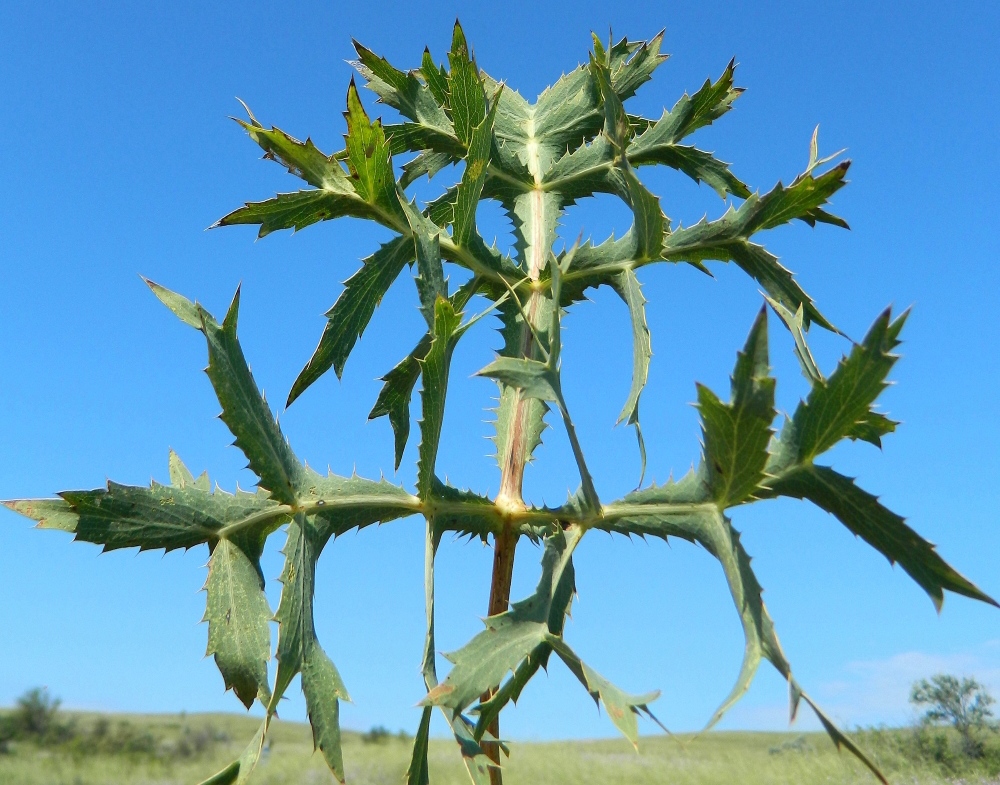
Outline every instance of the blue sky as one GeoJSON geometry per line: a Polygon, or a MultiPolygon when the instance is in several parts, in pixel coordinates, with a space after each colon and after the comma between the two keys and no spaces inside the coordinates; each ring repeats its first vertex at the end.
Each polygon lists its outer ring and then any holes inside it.
{"type": "MultiPolygon", "coordinates": [[[[997,381],[998,240],[993,193],[1000,172],[994,92],[1000,12],[985,4],[843,3],[835,12],[818,4],[634,3],[384,4],[266,3],[41,4],[13,2],[0,29],[0,115],[8,139],[0,159],[0,358],[0,498],[48,496],[59,490],[166,479],[167,447],[226,487],[253,482],[222,423],[206,376],[204,342],[158,304],[137,276],[144,274],[221,312],[242,280],[241,338],[257,380],[277,404],[308,358],[343,281],[383,237],[382,231],[348,219],[255,241],[253,229],[203,230],[243,201],[298,187],[228,120],[244,98],[260,119],[329,150],[339,147],[352,35],[401,67],[415,67],[425,43],[442,59],[459,14],[482,68],[530,97],[587,57],[590,29],[644,39],[666,27],[664,49],[673,55],[633,104],[653,116],[738,58],[737,83],[748,88],[731,114],[695,138],[761,191],[802,171],[813,127],[819,123],[821,153],[848,147],[852,182],[833,201],[853,229],[784,227],[764,238],[832,320],[856,340],[885,305],[915,306],[884,408],[904,424],[880,452],[865,444],[837,448],[833,463],[901,514],[985,591],[1000,596],[997,381]]],[[[70,707],[136,711],[239,710],[204,650],[202,549],[168,555],[100,552],[3,511],[0,515],[0,706],[44,683],[70,707]]],[[[941,670],[979,676],[1000,691],[1000,612],[950,595],[940,617],[916,584],[825,514],[796,502],[774,502],[735,512],[787,654],[804,686],[846,724],[906,721],[908,682],[941,670]]],[[[590,664],[630,691],[664,690],[655,710],[673,730],[698,729],[729,690],[742,654],[742,636],[718,567],[705,553],[685,544],[612,541],[594,534],[578,552],[579,598],[567,635],[590,664]]],[[[317,606],[319,634],[356,700],[342,712],[347,727],[415,727],[422,628],[422,524],[414,519],[339,539],[321,560],[317,606]]],[[[724,392],[735,355],[761,302],[755,285],[737,269],[716,265],[714,281],[688,268],[659,266],[642,272],[655,352],[643,409],[651,479],[684,472],[699,453],[694,380],[724,392]]],[[[385,420],[365,422],[380,376],[408,351],[421,326],[413,288],[404,275],[386,297],[340,381],[325,377],[280,417],[297,453],[315,466],[392,477],[392,434],[385,420]]],[[[567,317],[564,369],[569,400],[602,497],[615,498],[635,486],[638,465],[632,432],[612,427],[627,392],[632,360],[627,313],[603,290],[567,317]]],[[[470,375],[489,361],[499,338],[484,325],[456,353],[440,470],[456,483],[495,493],[499,479],[485,439],[492,384],[470,375]]],[[[614,733],[566,671],[557,665],[531,685],[504,727],[515,738],[590,737],[614,733]]],[[[439,558],[439,649],[455,650],[478,630],[485,609],[491,553],[477,543],[447,542],[439,558]]],[[[532,501],[557,503],[576,481],[565,438],[552,428],[525,485],[532,501]]],[[[717,196],[670,173],[642,171],[670,217],[685,224],[725,210],[717,196]]],[[[785,685],[767,668],[722,727],[784,728],[785,685]]],[[[772,319],[772,351],[780,407],[789,412],[806,390],[787,337],[772,319]]],[[[564,236],[625,230],[630,216],[610,199],[573,209],[564,236]]],[[[528,594],[537,578],[537,552],[525,544],[515,575],[514,596],[528,594]]],[[[815,331],[813,348],[828,371],[850,344],[815,331]]],[[[263,560],[273,608],[277,601],[280,535],[263,560]]],[[[498,210],[480,213],[483,230],[508,243],[498,210]]],[[[411,486],[415,456],[412,444],[396,480],[411,486]]],[[[303,718],[304,705],[294,688],[283,717],[303,718]]]]}

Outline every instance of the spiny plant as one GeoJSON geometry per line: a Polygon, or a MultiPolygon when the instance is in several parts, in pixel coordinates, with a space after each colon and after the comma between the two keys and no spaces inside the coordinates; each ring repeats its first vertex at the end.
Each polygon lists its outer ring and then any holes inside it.
{"type": "Polygon", "coordinates": [[[345,148],[330,155],[250,116],[240,124],[265,153],[311,187],[237,208],[216,225],[259,224],[259,235],[345,216],[371,220],[394,233],[354,274],[330,311],[318,347],[290,390],[289,405],[331,367],[338,376],[384,293],[409,264],[427,329],[407,356],[388,372],[369,418],[387,416],[394,432],[397,469],[409,437],[412,390],[422,380],[416,489],[412,492],[386,481],[318,474],[297,459],[252,377],[237,338],[239,291],[221,323],[200,305],[149,281],[158,299],[208,341],[208,374],[236,443],[259,480],[256,492],[211,490],[206,473],[196,479],[173,453],[169,462],[171,484],[63,492],[59,499],[7,501],[15,511],[104,548],[170,549],[208,544],[207,643],[226,684],[248,708],[259,700],[267,714],[245,753],[207,783],[244,783],[255,767],[275,711],[294,676],[300,675],[315,742],[338,780],[344,781],[338,701],[349,699],[343,681],[315,635],[313,610],[315,565],[327,544],[349,530],[416,515],[426,522],[425,584],[427,628],[422,670],[426,693],[405,782],[418,785],[429,782],[427,751],[432,709],[439,709],[452,730],[469,774],[476,785],[501,782],[500,713],[556,655],[633,744],[656,693],[629,695],[587,665],[566,640],[563,627],[575,594],[573,553],[588,531],[686,540],[702,545],[719,563],[742,623],[746,650],[735,686],[707,725],[712,726],[745,692],[763,658],[789,682],[791,716],[805,700],[837,745],[848,748],[885,782],[870,759],[822,713],[794,679],[729,509],[778,496],[809,499],[910,574],[940,608],[945,590],[997,604],[944,561],[927,542],[852,480],[815,460],[846,438],[877,444],[898,425],[873,407],[897,358],[894,352],[906,317],[883,312],[827,378],[820,372],[805,339],[810,324],[836,331],[775,256],[754,241],[758,233],[796,220],[847,227],[824,207],[845,182],[849,162],[819,157],[814,135],[805,172],[762,195],[752,191],[716,156],[685,143],[689,135],[726,114],[742,91],[733,85],[734,64],[655,120],[628,113],[623,105],[664,61],[660,41],[594,43],[588,63],[563,76],[533,103],[480,70],[457,23],[445,68],[425,49],[419,68],[403,72],[358,43],[356,67],[370,89],[405,119],[396,125],[369,119],[352,79],[347,95],[345,148]],[[614,502],[599,499],[561,385],[561,319],[590,287],[609,286],[627,305],[633,334],[633,377],[619,421],[634,425],[645,464],[638,408],[652,352],[638,270],[653,263],[686,263],[704,272],[709,262],[733,262],[757,281],[770,307],[793,336],[796,354],[812,390],[776,431],[775,381],[769,371],[766,304],[736,361],[728,399],[698,385],[703,450],[697,467],[677,482],[643,487],[614,502]],[[494,437],[500,474],[499,494],[493,499],[443,483],[436,466],[453,350],[477,319],[497,315],[504,347],[479,373],[500,385],[494,437]],[[448,658],[453,667],[441,680],[435,662],[434,567],[439,542],[448,532],[492,542],[494,558],[486,628],[448,658]],[[580,477],[579,491],[556,509],[531,505],[522,495],[522,477],[553,407],[564,425],[580,477]],[[636,171],[662,164],[737,200],[721,218],[674,226],[636,171]],[[555,250],[559,223],[569,205],[596,194],[613,194],[629,206],[635,222],[624,236],[555,250]],[[543,545],[538,589],[520,602],[509,603],[515,548],[523,537],[543,545]],[[512,257],[485,243],[477,229],[477,205],[488,198],[501,203],[516,241],[512,257]],[[287,525],[280,604],[271,616],[260,561],[266,538],[287,525]],[[463,165],[460,181],[424,206],[406,196],[408,186],[453,164],[463,165]],[[467,280],[452,293],[443,263],[468,270],[467,280]],[[269,680],[271,618],[278,622],[275,680],[269,680]],[[395,155],[416,154],[397,169],[395,155]],[[475,296],[486,309],[470,315],[475,296]]]}

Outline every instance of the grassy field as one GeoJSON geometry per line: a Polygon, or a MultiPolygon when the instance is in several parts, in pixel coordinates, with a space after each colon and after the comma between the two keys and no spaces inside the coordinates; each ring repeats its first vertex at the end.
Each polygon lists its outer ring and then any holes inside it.
{"type": "MultiPolygon", "coordinates": [[[[875,779],[848,755],[838,753],[822,734],[730,733],[719,732],[700,737],[652,738],[644,740],[637,754],[625,740],[516,744],[506,767],[505,783],[512,785],[558,784],[589,785],[699,785],[739,783],[743,785],[790,785],[874,783],[875,779]]],[[[113,729],[124,720],[132,730],[150,734],[169,749],[169,745],[198,733],[218,739],[200,752],[188,752],[186,756],[140,753],[95,754],[77,746],[42,748],[26,743],[14,743],[0,758],[0,784],[11,785],[191,785],[212,774],[237,755],[257,727],[253,719],[229,715],[130,715],[105,718],[113,729]]],[[[279,722],[273,727],[268,750],[252,781],[261,785],[319,785],[335,783],[319,755],[312,755],[312,742],[308,726],[279,722]]],[[[360,734],[345,734],[344,752],[347,780],[354,785],[399,785],[408,760],[410,741],[391,737],[377,743],[366,742],[360,734]]],[[[864,742],[894,783],[925,785],[949,783],[1000,783],[985,770],[978,772],[912,762],[893,741],[897,733],[869,734],[864,742]]],[[[430,750],[431,781],[436,785],[456,785],[468,782],[453,742],[435,739],[430,750]]],[[[89,731],[100,718],[96,715],[72,715],[77,727],[89,731]]]]}

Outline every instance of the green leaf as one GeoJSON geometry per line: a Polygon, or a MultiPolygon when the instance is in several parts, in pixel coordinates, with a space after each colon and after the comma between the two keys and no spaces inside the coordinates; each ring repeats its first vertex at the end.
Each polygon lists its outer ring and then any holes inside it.
{"type": "Polygon", "coordinates": [[[374,219],[398,229],[400,223],[398,206],[394,201],[394,180],[386,142],[379,122],[369,124],[352,85],[349,97],[347,149],[342,156],[348,160],[348,172],[344,171],[336,156],[325,156],[308,139],[304,144],[275,127],[267,131],[258,122],[240,123],[248,133],[265,151],[265,157],[279,162],[292,173],[313,185],[316,189],[282,194],[262,202],[252,202],[220,219],[214,226],[258,224],[260,238],[279,229],[300,229],[317,222],[347,216],[374,219]],[[391,199],[385,199],[386,176],[391,199]]]}
{"type": "Polygon", "coordinates": [[[382,298],[406,265],[414,260],[414,244],[409,237],[399,237],[381,246],[379,251],[363,260],[363,266],[345,282],[345,289],[326,315],[328,321],[318,345],[309,361],[296,379],[289,394],[286,406],[290,406],[305,390],[332,367],[340,379],[348,357],[370,321],[382,298]]]}
{"type": "Polygon", "coordinates": [[[692,97],[685,93],[669,111],[665,111],[659,120],[646,129],[631,146],[638,155],[658,148],[676,144],[699,128],[709,125],[730,110],[744,89],[734,87],[735,60],[731,60],[717,81],[713,83],[709,79],[692,97]]]}
{"type": "MultiPolygon", "coordinates": [[[[382,102],[396,109],[405,117],[415,122],[444,132],[453,133],[452,125],[442,107],[443,103],[436,90],[437,82],[432,83],[425,70],[423,74],[428,81],[428,86],[423,85],[412,73],[403,73],[354,40],[359,59],[354,65],[365,79],[368,87],[378,94],[382,102]]],[[[430,56],[426,53],[425,64],[430,56]]]]}
{"type": "Polygon", "coordinates": [[[169,453],[168,465],[171,484],[179,488],[192,487],[207,493],[211,490],[208,474],[204,472],[196,479],[184,464],[176,453],[171,449],[169,453]]]}
{"type": "Polygon", "coordinates": [[[285,556],[285,564],[279,580],[283,585],[279,605],[274,617],[278,624],[278,641],[276,655],[278,665],[274,688],[268,710],[269,715],[274,713],[290,682],[301,670],[307,653],[316,642],[314,629],[313,608],[315,585],[315,565],[325,541],[304,514],[298,513],[289,525],[285,547],[282,552],[285,556]]]}
{"type": "Polygon", "coordinates": [[[453,240],[457,246],[467,246],[472,236],[476,234],[476,209],[481,197],[489,166],[493,135],[493,127],[497,109],[499,95],[495,95],[489,112],[482,121],[471,133],[465,171],[457,193],[454,216],[453,240]]]}
{"type": "Polygon", "coordinates": [[[209,572],[206,584],[207,604],[204,620],[208,622],[209,628],[206,656],[212,655],[224,679],[226,689],[232,689],[248,710],[259,695],[266,706],[270,696],[268,682],[267,665],[270,655],[270,629],[271,611],[263,591],[264,583],[260,575],[259,552],[247,554],[234,542],[223,538],[214,546],[209,563],[209,572]]]}
{"type": "MultiPolygon", "coordinates": [[[[710,187],[723,199],[730,195],[745,198],[750,196],[751,192],[747,185],[738,178],[730,171],[729,164],[717,159],[713,154],[691,146],[670,144],[634,151],[631,145],[627,152],[629,162],[635,167],[652,164],[662,164],[679,171],[683,173],[698,183],[703,182],[710,187]]],[[[636,140],[633,145],[638,144],[640,140],[636,140]]]]}
{"type": "Polygon", "coordinates": [[[709,81],[693,96],[684,95],[669,113],[665,111],[660,120],[642,129],[640,134],[628,144],[626,155],[631,165],[665,164],[686,174],[697,182],[705,182],[723,198],[730,194],[743,198],[751,196],[748,187],[731,173],[727,164],[717,159],[711,154],[693,147],[679,144],[682,139],[699,128],[709,124],[728,111],[742,90],[733,86],[734,62],[730,63],[725,72],[714,84],[709,81]]]}
{"type": "Polygon", "coordinates": [[[265,158],[276,161],[287,168],[290,173],[304,180],[312,186],[324,190],[349,194],[353,191],[347,175],[335,156],[328,156],[318,150],[309,138],[303,143],[278,128],[265,129],[255,122],[248,123],[241,120],[237,120],[253,141],[265,150],[265,158]]]}
{"type": "Polygon", "coordinates": [[[348,132],[345,137],[347,152],[347,164],[354,189],[360,198],[384,214],[401,216],[389,148],[380,120],[370,121],[361,103],[353,79],[348,89],[346,119],[348,132]]]}
{"type": "MultiPolygon", "coordinates": [[[[588,65],[582,65],[564,76],[540,95],[533,113],[534,136],[537,141],[540,173],[547,171],[554,161],[573,150],[600,130],[603,119],[600,94],[588,65]]],[[[632,42],[622,39],[608,51],[604,62],[611,74],[611,86],[622,102],[632,96],[641,85],[648,81],[656,67],[667,58],[660,54],[662,33],[648,42],[632,42]]]]}
{"type": "Polygon", "coordinates": [[[321,543],[331,536],[339,536],[355,528],[361,528],[376,523],[382,523],[410,515],[420,511],[420,500],[400,487],[385,480],[374,481],[356,476],[343,477],[330,473],[323,476],[308,469],[302,488],[301,505],[312,517],[312,524],[321,543]]]}
{"type": "Polygon", "coordinates": [[[449,97],[448,92],[448,74],[444,67],[436,65],[428,47],[425,47],[422,57],[420,72],[430,92],[440,106],[448,106],[449,97]]]}
{"type": "Polygon", "coordinates": [[[843,220],[820,209],[834,193],[846,184],[845,177],[851,162],[844,161],[816,178],[810,171],[801,175],[786,189],[780,183],[762,199],[753,220],[755,231],[772,228],[797,219],[814,226],[816,222],[830,223],[845,228],[850,228],[843,220]]]}
{"type": "Polygon", "coordinates": [[[421,304],[421,310],[429,327],[433,328],[435,319],[435,304],[438,298],[448,298],[447,285],[444,277],[441,253],[440,228],[420,212],[415,203],[408,202],[400,190],[399,198],[407,221],[410,227],[418,269],[416,284],[421,304]]]}
{"type": "Polygon", "coordinates": [[[855,423],[847,434],[848,439],[865,441],[881,449],[881,437],[895,431],[896,427],[899,423],[890,419],[881,413],[870,411],[855,423]]]}
{"type": "Polygon", "coordinates": [[[270,716],[266,716],[257,732],[241,756],[216,774],[201,783],[201,785],[244,785],[249,779],[259,760],[263,747],[264,740],[270,723],[270,716]]]}
{"type": "Polygon", "coordinates": [[[478,537],[485,545],[489,535],[497,535],[505,524],[504,518],[491,499],[468,490],[461,490],[436,481],[429,504],[432,513],[434,530],[440,535],[445,532],[454,532],[461,536],[478,537]]]}
{"type": "Polygon", "coordinates": [[[429,179],[446,166],[454,162],[453,158],[450,154],[426,150],[402,166],[403,174],[399,181],[400,187],[404,189],[425,174],[429,179]]]}
{"type": "Polygon", "coordinates": [[[260,479],[260,483],[277,501],[294,505],[296,501],[295,486],[300,481],[304,469],[292,451],[252,377],[236,335],[239,301],[238,288],[222,326],[200,304],[194,304],[152,282],[146,281],[154,293],[185,322],[194,308],[201,319],[199,329],[207,338],[209,357],[208,374],[222,408],[221,418],[236,438],[235,443],[248,459],[250,468],[260,479]]]}
{"type": "Polygon", "coordinates": [[[818,367],[812,354],[805,337],[805,331],[804,312],[801,304],[794,313],[781,303],[769,297],[764,296],[768,303],[784,323],[792,335],[795,346],[795,354],[799,361],[804,376],[809,380],[812,385],[825,384],[825,379],[818,367]]]}
{"type": "Polygon", "coordinates": [[[766,311],[762,309],[754,323],[744,349],[738,356],[732,379],[732,403],[724,403],[707,387],[698,384],[698,406],[702,419],[706,478],[712,498],[724,509],[752,499],[765,475],[764,470],[769,456],[767,448],[773,433],[771,426],[775,416],[774,405],[775,382],[769,375],[768,345],[766,311]]]}
{"type": "Polygon", "coordinates": [[[420,361],[424,359],[431,346],[431,337],[428,332],[421,340],[412,352],[381,378],[384,383],[375,404],[368,416],[369,420],[388,415],[394,434],[395,450],[394,468],[398,470],[408,438],[410,427],[410,404],[412,393],[421,372],[420,361]]]}
{"type": "Polygon", "coordinates": [[[542,574],[535,592],[527,599],[514,603],[509,611],[487,618],[485,622],[487,629],[477,635],[459,651],[444,655],[454,664],[447,678],[428,693],[422,702],[426,705],[440,705],[459,712],[488,690],[496,688],[508,672],[512,671],[542,643],[549,643],[547,635],[561,635],[564,619],[575,591],[574,572],[571,559],[572,547],[561,530],[547,539],[542,562],[542,574]]]}
{"type": "Polygon", "coordinates": [[[633,370],[631,386],[627,400],[618,418],[618,423],[626,422],[635,427],[640,453],[641,463],[640,486],[645,473],[646,453],[639,418],[639,399],[647,381],[649,365],[652,355],[650,333],[646,319],[645,308],[646,301],[642,293],[640,284],[635,274],[630,268],[618,275],[613,287],[628,307],[633,332],[633,370]]]}
{"type": "Polygon", "coordinates": [[[212,228],[235,225],[260,225],[258,237],[262,238],[271,232],[290,228],[297,231],[318,222],[348,216],[363,218],[372,218],[372,211],[353,194],[314,189],[282,194],[261,202],[250,202],[220,219],[212,228]]]}
{"type": "MultiPolygon", "coordinates": [[[[381,379],[384,383],[375,404],[368,417],[369,420],[388,415],[394,433],[395,449],[395,469],[398,470],[408,438],[410,427],[410,404],[412,393],[421,372],[420,362],[426,357],[431,345],[432,336],[428,332],[418,343],[414,350],[381,379]]],[[[460,287],[450,300],[457,313],[462,309],[477,291],[481,283],[480,279],[474,277],[460,287]]]]}
{"type": "Polygon", "coordinates": [[[524,397],[554,402],[559,400],[558,385],[554,372],[547,364],[535,360],[509,357],[499,357],[480,371],[476,375],[494,379],[502,384],[520,390],[524,397]]]}
{"type": "Polygon", "coordinates": [[[664,31],[661,31],[648,41],[629,41],[624,37],[611,47],[608,58],[614,88],[620,99],[624,101],[631,97],[644,84],[649,81],[654,70],[667,60],[668,56],[660,52],[664,31]]]}
{"type": "Polygon", "coordinates": [[[706,487],[701,477],[692,472],[679,482],[635,492],[604,508],[604,518],[596,527],[621,533],[657,536],[665,540],[672,535],[700,544],[720,562],[743,627],[745,642],[744,656],[737,682],[706,727],[712,727],[747,691],[762,658],[767,660],[788,680],[792,702],[792,718],[800,698],[805,699],[814,710],[837,747],[845,746],[886,785],[888,781],[873,762],[831,722],[802,690],[794,679],[775,632],[773,622],[762,600],[762,589],[750,565],[750,558],[740,542],[739,535],[719,509],[712,503],[706,503],[706,487]]]}
{"type": "Polygon", "coordinates": [[[552,647],[597,703],[603,703],[612,721],[622,734],[638,749],[638,733],[637,716],[642,712],[649,714],[648,704],[657,699],[661,693],[657,690],[643,695],[632,695],[624,692],[587,665],[579,657],[565,642],[553,636],[552,647]]]}
{"type": "Polygon", "coordinates": [[[849,355],[841,360],[836,370],[824,384],[816,384],[805,401],[801,403],[782,434],[778,460],[779,464],[808,462],[829,449],[843,438],[869,435],[871,427],[885,433],[883,421],[872,418],[871,406],[887,385],[886,378],[899,357],[891,352],[899,345],[898,337],[908,315],[908,311],[893,321],[888,308],[876,320],[861,344],[856,344],[849,355]]]}
{"type": "Polygon", "coordinates": [[[427,706],[422,709],[421,719],[414,737],[410,764],[404,776],[404,785],[429,785],[429,776],[427,755],[429,746],[429,736],[430,724],[433,707],[427,706]]]}
{"type": "Polygon", "coordinates": [[[302,663],[301,681],[309,718],[313,732],[314,747],[321,751],[327,764],[339,782],[344,783],[345,779],[339,720],[339,700],[350,700],[339,673],[331,660],[317,643],[313,643],[307,650],[302,663]]]}
{"type": "Polygon", "coordinates": [[[636,263],[639,264],[661,258],[664,236],[669,230],[669,225],[659,206],[659,200],[645,188],[633,172],[625,155],[631,134],[631,126],[620,100],[611,85],[611,78],[609,70],[596,61],[591,61],[591,70],[602,97],[605,114],[604,134],[610,141],[615,151],[615,168],[611,179],[618,184],[614,191],[627,202],[633,211],[636,263]]]}
{"type": "Polygon", "coordinates": [[[486,115],[486,95],[475,62],[471,57],[468,45],[460,24],[456,21],[453,32],[452,46],[448,56],[451,69],[448,79],[448,87],[449,103],[457,137],[467,146],[471,146],[474,129],[481,125],[486,115]]]}
{"type": "Polygon", "coordinates": [[[10,500],[2,502],[5,506],[14,511],[37,522],[38,528],[59,530],[72,533],[76,532],[78,523],[78,516],[69,503],[63,499],[37,499],[33,500],[10,500]]]}
{"type": "Polygon", "coordinates": [[[942,606],[945,589],[994,605],[998,604],[939,557],[934,547],[906,525],[904,519],[882,506],[875,497],[856,486],[853,479],[844,476],[827,467],[807,465],[782,475],[770,485],[773,494],[806,499],[834,515],[853,533],[866,541],[893,563],[898,563],[929,595],[938,609],[942,606]]]}
{"type": "Polygon", "coordinates": [[[487,700],[481,702],[473,711],[478,714],[475,730],[476,738],[482,739],[493,722],[498,719],[502,710],[511,702],[516,703],[523,689],[540,668],[547,664],[552,648],[547,640],[537,646],[518,664],[513,673],[487,700]]]}
{"type": "Polygon", "coordinates": [[[440,297],[435,304],[435,317],[433,325],[433,338],[427,355],[420,363],[423,380],[422,400],[423,416],[421,423],[421,442],[419,452],[417,487],[419,496],[423,499],[429,498],[434,488],[436,459],[443,421],[451,355],[458,336],[461,316],[456,313],[451,302],[440,297]]]}
{"type": "MultiPolygon", "coordinates": [[[[77,519],[74,530],[77,540],[103,545],[105,551],[133,547],[143,550],[187,548],[216,540],[226,526],[256,527],[260,530],[272,530],[288,518],[289,508],[273,501],[264,494],[238,493],[234,496],[219,490],[211,494],[193,487],[178,488],[154,483],[149,487],[126,486],[109,481],[106,489],[87,491],[66,491],[61,494],[77,519]]],[[[50,506],[36,502],[13,502],[7,504],[18,512],[51,515],[50,506]]],[[[57,510],[60,522],[68,523],[68,511],[61,507],[57,510]]]]}

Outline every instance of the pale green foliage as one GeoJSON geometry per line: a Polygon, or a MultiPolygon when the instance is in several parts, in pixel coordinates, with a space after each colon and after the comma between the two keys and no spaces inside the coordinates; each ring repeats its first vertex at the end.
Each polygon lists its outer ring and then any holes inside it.
{"type": "Polygon", "coordinates": [[[970,678],[960,678],[946,674],[938,674],[929,679],[922,679],[912,685],[910,700],[915,707],[925,710],[921,721],[930,724],[946,723],[953,726],[961,736],[966,753],[977,758],[982,751],[981,744],[975,737],[976,732],[995,726],[991,707],[996,701],[983,685],[970,678]]]}
{"type": "Polygon", "coordinates": [[[317,475],[296,458],[253,379],[237,339],[238,293],[221,324],[200,305],[150,282],[157,297],[208,341],[208,373],[228,427],[259,480],[256,493],[212,491],[206,474],[196,479],[172,453],[169,484],[62,493],[59,500],[10,501],[7,505],[48,527],[76,533],[78,539],[112,548],[168,549],[207,544],[211,553],[207,590],[208,645],[227,685],[247,707],[259,699],[267,715],[244,754],[209,781],[243,784],[253,771],[280,698],[300,673],[316,746],[337,778],[344,780],[338,701],[348,699],[347,688],[316,637],[313,620],[316,563],[331,540],[349,530],[419,513],[426,521],[425,577],[427,624],[422,673],[427,692],[407,774],[410,785],[428,783],[428,737],[432,709],[443,712],[473,783],[497,782],[502,743],[492,730],[501,711],[556,654],[632,744],[657,692],[630,696],[585,664],[565,638],[565,622],[575,595],[573,551],[589,530],[692,541],[718,559],[747,639],[739,677],[710,726],[745,692],[762,660],[770,662],[789,683],[792,716],[804,699],[839,746],[844,745],[882,778],[875,766],[816,706],[793,678],[747,554],[727,513],[742,505],[777,496],[809,499],[909,573],[940,608],[946,590],[994,602],[942,560],[932,546],[852,480],[814,461],[845,438],[878,444],[897,424],[873,408],[893,366],[905,315],[893,320],[887,310],[828,378],[821,373],[805,339],[811,323],[834,330],[784,266],[757,241],[759,232],[794,221],[847,226],[825,206],[845,182],[846,160],[822,171],[814,135],[807,171],[763,194],[751,191],[720,159],[687,143],[690,134],[724,116],[739,96],[732,65],[654,120],[627,113],[624,104],[663,61],[660,35],[647,42],[618,41],[606,47],[595,37],[589,63],[570,72],[532,102],[480,71],[457,23],[446,69],[425,52],[418,69],[402,72],[358,43],[356,67],[370,89],[404,118],[395,125],[369,119],[353,81],[347,95],[345,148],[330,155],[254,118],[241,123],[250,138],[309,187],[244,206],[219,220],[219,225],[258,224],[260,236],[347,215],[374,221],[395,235],[361,264],[331,309],[317,349],[291,388],[289,405],[331,367],[338,376],[389,286],[410,265],[427,331],[414,337],[414,350],[388,373],[370,417],[388,415],[394,435],[397,468],[409,437],[412,391],[422,377],[416,494],[387,482],[317,475]],[[704,271],[709,261],[733,262],[752,276],[791,335],[811,392],[776,434],[775,383],[769,372],[767,307],[762,309],[735,364],[728,399],[698,385],[703,451],[698,466],[678,482],[642,488],[615,502],[600,501],[561,386],[561,319],[590,287],[610,286],[626,304],[634,341],[632,383],[618,421],[635,425],[645,465],[639,413],[652,350],[638,270],[653,263],[686,263],[704,271]],[[501,543],[525,536],[544,543],[540,581],[534,594],[485,619],[486,629],[449,657],[453,667],[440,681],[434,663],[434,566],[438,544],[448,531],[501,543]],[[495,439],[502,491],[495,501],[442,483],[437,467],[452,353],[473,322],[490,313],[499,318],[504,347],[479,373],[500,385],[495,439]],[[533,507],[521,499],[521,476],[542,436],[550,406],[561,415],[580,476],[580,490],[558,509],[533,507]],[[665,164],[733,201],[720,218],[675,226],[636,173],[639,166],[665,164]],[[613,194],[630,207],[635,223],[623,236],[555,252],[557,228],[567,206],[598,193],[613,194]],[[269,679],[270,617],[259,561],[265,539],[287,525],[273,681],[269,679]],[[497,200],[511,219],[515,240],[513,258],[484,242],[476,226],[476,208],[483,199],[497,200]],[[464,164],[460,181],[423,207],[405,193],[414,180],[455,163],[464,164]],[[467,270],[467,281],[451,295],[444,263],[467,270]],[[477,317],[465,313],[475,296],[488,303],[477,317]]]}

